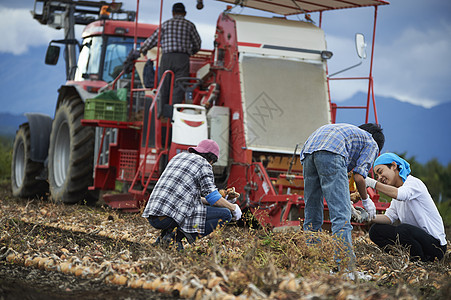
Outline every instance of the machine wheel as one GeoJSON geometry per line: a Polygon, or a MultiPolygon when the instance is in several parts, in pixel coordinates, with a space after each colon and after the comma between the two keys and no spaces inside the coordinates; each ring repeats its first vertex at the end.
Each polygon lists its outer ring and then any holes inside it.
{"type": "Polygon", "coordinates": [[[57,110],[54,119],[50,136],[48,174],[50,190],[53,201],[71,204],[85,200],[88,193],[88,187],[92,184],[93,176],[94,134],[94,129],[90,127],[83,127],[80,122],[84,115],[84,102],[77,96],[72,96],[63,100],[57,110]]]}
{"type": "Polygon", "coordinates": [[[13,195],[17,197],[33,197],[43,195],[48,191],[48,184],[45,180],[35,179],[40,176],[44,168],[43,163],[32,161],[31,156],[30,128],[28,123],[24,123],[19,128],[14,141],[11,166],[11,183],[13,195]]]}

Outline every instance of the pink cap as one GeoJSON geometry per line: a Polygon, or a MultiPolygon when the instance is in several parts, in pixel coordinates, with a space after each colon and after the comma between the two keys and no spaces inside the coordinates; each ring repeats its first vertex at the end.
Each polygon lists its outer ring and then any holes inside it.
{"type": "Polygon", "coordinates": [[[220,150],[218,145],[215,141],[210,139],[208,139],[200,141],[197,147],[191,147],[188,149],[190,153],[193,150],[199,153],[208,153],[210,152],[217,156],[219,159],[219,154],[220,150]]]}

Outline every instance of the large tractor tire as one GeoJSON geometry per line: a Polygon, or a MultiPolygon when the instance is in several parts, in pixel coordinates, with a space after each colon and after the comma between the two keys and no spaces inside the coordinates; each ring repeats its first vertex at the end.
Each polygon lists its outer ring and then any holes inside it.
{"type": "Polygon", "coordinates": [[[16,133],[13,148],[11,167],[11,184],[13,196],[27,198],[38,197],[44,195],[48,190],[48,184],[45,180],[39,179],[44,169],[43,163],[37,162],[31,160],[31,147],[30,128],[28,122],[21,125],[16,133]]]}
{"type": "Polygon", "coordinates": [[[53,201],[69,204],[79,203],[85,200],[92,203],[88,189],[93,180],[93,167],[94,145],[95,134],[93,127],[85,127],[80,124],[84,114],[84,102],[77,96],[73,96],[65,99],[61,102],[56,112],[51,131],[50,137],[48,169],[48,177],[50,189],[50,193],[53,201]]]}

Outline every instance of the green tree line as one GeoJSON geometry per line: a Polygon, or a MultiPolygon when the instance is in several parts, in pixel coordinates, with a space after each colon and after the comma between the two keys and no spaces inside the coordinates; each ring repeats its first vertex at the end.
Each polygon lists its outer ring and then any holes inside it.
{"type": "Polygon", "coordinates": [[[10,167],[12,156],[12,139],[6,137],[0,136],[0,182],[2,182],[10,179],[11,171],[11,167],[10,167]]]}

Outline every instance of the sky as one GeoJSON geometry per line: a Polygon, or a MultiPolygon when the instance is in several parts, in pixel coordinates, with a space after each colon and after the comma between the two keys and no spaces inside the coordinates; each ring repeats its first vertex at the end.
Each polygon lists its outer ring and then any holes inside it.
{"type": "MultiPolygon", "coordinates": [[[[451,1],[441,0],[394,0],[388,5],[378,7],[374,65],[374,88],[376,96],[389,97],[428,108],[451,102],[450,92],[451,64],[448,52],[451,47],[451,1]]],[[[2,42],[0,46],[0,112],[19,114],[26,112],[41,112],[53,116],[54,112],[58,87],[65,83],[64,61],[60,59],[57,66],[48,66],[44,64],[45,51],[50,40],[63,38],[63,32],[40,24],[32,18],[30,12],[33,8],[34,0],[0,0],[0,28],[7,29],[2,31],[2,42]]],[[[325,31],[328,47],[334,54],[328,65],[330,74],[354,65],[360,61],[355,51],[354,38],[356,32],[365,34],[369,55],[371,47],[374,8],[359,8],[324,13],[322,27],[325,31]]],[[[217,17],[226,7],[226,3],[205,0],[204,9],[196,10],[196,0],[167,0],[164,8],[163,20],[169,18],[172,4],[179,1],[184,2],[187,9],[187,18],[195,23],[202,39],[202,49],[212,49],[213,39],[217,17]]],[[[367,92],[367,82],[352,82],[332,81],[331,86],[333,102],[344,101],[358,92],[367,92]]],[[[158,24],[160,0],[140,0],[139,22],[158,24]]],[[[367,76],[369,71],[369,58],[360,66],[339,76],[367,76]]],[[[232,13],[257,14],[254,10],[235,6],[232,13]]],[[[124,0],[123,9],[136,10],[136,0],[124,0]]],[[[312,18],[318,25],[318,14],[312,14],[312,18]]],[[[291,16],[290,19],[303,19],[303,16],[291,16]]],[[[79,37],[83,27],[78,27],[76,32],[79,37]]]]}

